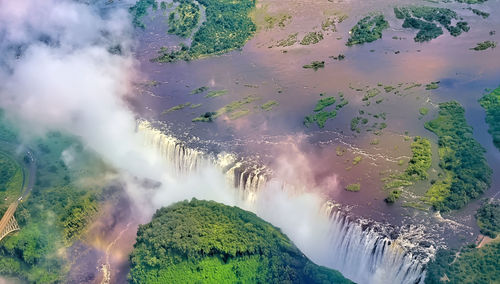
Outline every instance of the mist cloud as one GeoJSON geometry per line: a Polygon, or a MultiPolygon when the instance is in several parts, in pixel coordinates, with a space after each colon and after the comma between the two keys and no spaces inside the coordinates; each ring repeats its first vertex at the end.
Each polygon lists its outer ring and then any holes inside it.
{"type": "MultiPolygon", "coordinates": [[[[289,197],[277,184],[271,183],[254,205],[239,202],[233,189],[229,188],[222,173],[214,167],[205,167],[182,178],[176,175],[154,150],[146,147],[136,131],[136,118],[125,102],[125,98],[132,95],[132,82],[138,79],[137,64],[132,55],[132,29],[127,11],[123,9],[113,8],[104,13],[89,5],[67,0],[18,0],[14,1],[0,1],[0,107],[6,111],[7,116],[18,123],[26,139],[42,135],[51,130],[59,130],[80,137],[85,146],[98,153],[104,161],[119,171],[125,189],[147,219],[155,209],[173,202],[194,197],[214,200],[231,205],[237,205],[256,212],[261,216],[279,226],[309,255],[324,255],[320,251],[326,226],[327,218],[317,218],[321,200],[313,194],[298,194],[289,197]],[[141,182],[143,177],[162,182],[160,187],[150,188],[141,182]],[[108,51],[119,44],[122,54],[114,54],[108,51]]],[[[307,178],[298,175],[286,160],[277,160],[284,165],[280,170],[286,177],[307,178]]],[[[69,151],[66,159],[70,160],[69,151]]]]}

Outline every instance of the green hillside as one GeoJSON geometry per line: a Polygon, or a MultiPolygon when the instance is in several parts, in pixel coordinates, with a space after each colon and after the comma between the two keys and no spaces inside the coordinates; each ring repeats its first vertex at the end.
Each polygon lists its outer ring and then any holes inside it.
{"type": "Polygon", "coordinates": [[[294,283],[352,283],[338,272],[315,264],[308,259],[279,229],[264,221],[254,214],[235,207],[231,207],[211,201],[202,201],[194,199],[190,201],[183,201],[157,211],[150,223],[138,227],[137,242],[130,257],[131,265],[129,279],[131,283],[294,283]]]}

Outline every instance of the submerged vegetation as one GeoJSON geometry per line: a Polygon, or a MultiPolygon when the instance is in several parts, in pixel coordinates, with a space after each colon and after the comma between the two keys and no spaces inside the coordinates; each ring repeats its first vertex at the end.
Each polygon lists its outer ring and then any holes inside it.
{"type": "Polygon", "coordinates": [[[355,184],[350,184],[345,187],[346,190],[352,192],[356,192],[360,191],[361,187],[362,186],[358,183],[353,183],[355,184]]]}
{"type": "Polygon", "coordinates": [[[439,88],[440,81],[436,81],[425,85],[425,89],[428,90],[434,90],[439,88]]]}
{"type": "MultiPolygon", "coordinates": [[[[197,2],[205,7],[206,17],[206,21],[202,23],[200,27],[193,36],[192,41],[190,46],[182,45],[176,49],[162,48],[159,52],[159,56],[153,61],[162,62],[172,62],[180,60],[192,60],[207,56],[221,54],[242,47],[246,42],[256,32],[256,26],[249,14],[255,6],[255,1],[210,0],[198,0],[197,2]]],[[[182,2],[193,3],[193,0],[185,0],[182,2]]]]}
{"type": "Polygon", "coordinates": [[[294,45],[297,41],[297,39],[298,33],[293,33],[295,34],[290,34],[287,38],[280,40],[277,41],[276,46],[281,47],[286,47],[294,45]]]}
{"type": "Polygon", "coordinates": [[[162,112],[162,116],[163,115],[179,110],[181,110],[191,105],[191,103],[189,102],[186,103],[177,105],[166,110],[162,112]]]}
{"type": "Polygon", "coordinates": [[[207,98],[212,98],[222,96],[226,94],[227,94],[228,91],[226,90],[213,90],[215,91],[211,91],[207,93],[204,97],[207,98]]]}
{"type": "Polygon", "coordinates": [[[386,199],[386,202],[391,203],[395,202],[399,197],[403,188],[413,185],[414,182],[421,180],[426,180],[428,177],[428,170],[430,169],[432,162],[432,155],[431,144],[428,139],[416,136],[411,144],[412,156],[405,171],[401,174],[391,175],[389,178],[385,179],[384,189],[390,190],[386,199]]]}
{"type": "Polygon", "coordinates": [[[445,211],[452,209],[459,209],[466,205],[469,201],[478,197],[490,187],[492,170],[489,167],[484,156],[485,150],[472,136],[472,128],[467,124],[463,107],[455,101],[453,101],[439,104],[439,117],[426,123],[425,127],[437,135],[438,139],[440,162],[440,166],[444,172],[444,174],[439,181],[433,184],[426,194],[425,200],[431,204],[437,210],[445,211]]]}
{"type": "Polygon", "coordinates": [[[233,283],[241,282],[246,283],[351,283],[338,272],[315,264],[305,257],[289,239],[279,230],[250,212],[211,201],[201,201],[194,199],[189,202],[183,201],[157,211],[149,224],[139,226],[136,243],[130,257],[131,265],[129,279],[130,283],[188,283],[207,282],[220,283],[224,282],[233,283]]]}
{"type": "Polygon", "coordinates": [[[229,114],[228,115],[230,119],[236,119],[241,117],[250,113],[249,109],[245,108],[246,105],[252,103],[260,98],[255,96],[251,95],[240,100],[234,101],[226,105],[215,112],[207,112],[193,119],[192,122],[211,122],[220,116],[225,114],[229,114]]]}
{"type": "Polygon", "coordinates": [[[459,17],[455,11],[446,8],[442,8],[425,6],[410,6],[406,7],[399,7],[394,8],[395,15],[399,19],[404,19],[403,26],[405,28],[410,28],[417,29],[419,33],[414,37],[415,42],[420,42],[429,41],[443,34],[442,26],[447,29],[452,36],[458,36],[463,32],[468,32],[470,28],[467,22],[459,21],[459,17]],[[452,21],[457,21],[454,27],[452,21]],[[439,23],[442,27],[438,26],[436,23],[439,23]]]}
{"type": "Polygon", "coordinates": [[[500,151],[500,87],[499,87],[485,95],[479,100],[481,106],[485,109],[486,113],[486,121],[489,126],[488,132],[492,135],[494,144],[500,151]]]}
{"type": "Polygon", "coordinates": [[[307,64],[303,66],[303,68],[308,69],[312,69],[316,71],[320,68],[324,68],[325,62],[323,61],[313,61],[309,64],[307,64]]]}
{"type": "Polygon", "coordinates": [[[322,32],[310,32],[306,34],[300,42],[301,45],[307,45],[316,44],[323,40],[323,36],[322,32]]]}
{"type": "Polygon", "coordinates": [[[362,19],[351,29],[350,33],[350,37],[345,45],[349,46],[372,42],[382,37],[382,31],[390,26],[383,16],[384,15],[378,15],[374,16],[367,16],[362,19]]]}
{"type": "Polygon", "coordinates": [[[482,51],[490,48],[492,49],[496,47],[497,45],[497,43],[493,41],[485,41],[483,42],[477,43],[476,47],[475,47],[469,49],[477,51],[482,51]]]}
{"type": "Polygon", "coordinates": [[[270,100],[260,106],[261,109],[265,111],[269,111],[273,109],[274,107],[278,105],[278,102],[273,100],[270,100]]]}
{"type": "Polygon", "coordinates": [[[209,88],[207,86],[203,86],[198,88],[190,92],[191,95],[202,93],[208,90],[209,88]]]}
{"type": "Polygon", "coordinates": [[[488,18],[490,15],[489,13],[481,11],[482,10],[474,9],[469,7],[468,9],[472,11],[475,14],[482,17],[484,19],[488,18]]]}

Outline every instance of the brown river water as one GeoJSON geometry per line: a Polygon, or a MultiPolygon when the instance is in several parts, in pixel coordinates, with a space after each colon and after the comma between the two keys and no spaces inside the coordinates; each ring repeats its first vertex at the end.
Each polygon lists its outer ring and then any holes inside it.
{"type": "MultiPolygon", "coordinates": [[[[455,231],[440,230],[432,219],[433,213],[402,206],[405,202],[418,200],[428,187],[428,183],[415,184],[413,191],[404,194],[401,202],[389,206],[383,201],[386,196],[381,179],[388,172],[405,170],[398,162],[411,156],[410,141],[405,136],[423,136],[433,141],[433,155],[437,156],[437,137],[423,127],[425,122],[436,116],[438,102],[456,100],[464,106],[468,123],[474,128],[474,136],[486,150],[488,162],[493,171],[492,187],[483,197],[490,197],[500,192],[500,153],[494,146],[484,121],[485,115],[477,100],[484,94],[485,88],[497,88],[500,84],[500,48],[477,52],[468,49],[485,40],[500,41],[500,19],[494,12],[500,10],[500,0],[491,0],[477,7],[493,15],[485,20],[466,9],[467,5],[446,2],[438,6],[452,8],[470,24],[471,30],[457,37],[450,36],[447,32],[430,42],[418,43],[413,42],[414,31],[401,28],[402,21],[395,18],[392,8],[397,5],[415,4],[415,1],[392,1],[382,0],[360,1],[297,0],[288,1],[263,0],[257,4],[271,15],[283,13],[291,15],[292,19],[284,28],[260,29],[243,48],[223,55],[194,61],[163,64],[150,62],[162,45],[174,45],[179,42],[174,36],[167,36],[163,18],[146,19],[147,30],[135,32],[138,44],[135,52],[144,81],[138,83],[137,96],[130,100],[139,117],[164,124],[170,134],[185,142],[188,146],[216,153],[224,151],[251,158],[277,170],[285,163],[290,166],[312,186],[333,200],[348,207],[352,214],[397,226],[416,223],[435,228],[451,247],[474,239],[478,231],[472,216],[480,201],[473,202],[466,208],[443,217],[463,225],[455,231]],[[372,12],[382,12],[391,25],[381,40],[350,48],[345,45],[350,30],[360,18],[372,12]],[[321,129],[315,125],[305,128],[303,118],[311,113],[321,93],[337,96],[341,91],[349,103],[321,129]],[[270,46],[293,33],[299,33],[299,39],[307,32],[320,30],[322,21],[333,14],[345,14],[349,17],[337,26],[337,31],[325,33],[325,39],[315,45],[303,46],[298,44],[284,48],[270,46]],[[192,119],[208,111],[215,111],[227,104],[254,94],[259,99],[248,105],[249,114],[235,120],[223,115],[211,123],[192,123],[192,119]],[[350,121],[361,110],[372,113],[386,113],[386,127],[379,136],[363,130],[359,134],[350,130],[350,121]],[[368,90],[380,84],[395,86],[402,84],[400,95],[382,92],[377,98],[385,99],[379,104],[372,103],[368,108],[362,98],[368,90]],[[204,85],[214,90],[228,90],[226,95],[206,99],[203,94],[190,95],[191,91],[204,85]],[[301,67],[315,60],[325,61],[325,67],[316,71],[301,67]],[[168,108],[187,103],[202,105],[162,114],[168,108]],[[351,183],[361,183],[361,192],[346,192],[343,187],[351,183]],[[259,106],[272,99],[278,103],[271,111],[263,111],[259,106]],[[434,81],[441,81],[438,90],[425,90],[424,85],[434,81]],[[429,114],[421,118],[418,110],[423,107],[429,108],[429,114]],[[339,61],[329,57],[344,54],[346,59],[339,61]],[[363,160],[355,166],[352,161],[358,155],[363,160]],[[415,82],[424,86],[404,90],[415,82]],[[150,81],[160,82],[154,86],[143,86],[150,81]],[[492,30],[498,30],[495,35],[488,34],[492,30]],[[339,156],[338,149],[345,151],[339,156]]],[[[107,214],[92,228],[86,241],[93,248],[74,246],[81,260],[90,261],[90,267],[74,272],[74,281],[106,283],[106,265],[112,265],[110,282],[119,283],[125,280],[127,253],[131,250],[138,224],[144,221],[134,218],[132,213],[120,208],[127,208],[126,198],[116,200],[107,205],[107,214]],[[96,271],[89,279],[84,279],[90,270],[96,271]]],[[[433,165],[436,169],[438,161],[434,158],[433,165]]],[[[436,5],[428,2],[420,2],[427,5],[436,5]]]]}

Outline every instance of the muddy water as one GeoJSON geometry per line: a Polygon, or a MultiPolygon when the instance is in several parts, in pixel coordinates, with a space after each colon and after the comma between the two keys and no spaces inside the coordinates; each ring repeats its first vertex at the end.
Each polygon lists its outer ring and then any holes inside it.
{"type": "MultiPolygon", "coordinates": [[[[500,192],[500,153],[493,145],[484,120],[484,112],[477,102],[485,88],[496,88],[500,83],[500,49],[477,52],[468,49],[485,40],[500,41],[500,19],[491,12],[500,10],[500,1],[491,0],[478,8],[493,14],[485,20],[462,8],[468,6],[451,3],[440,6],[454,8],[471,26],[471,31],[455,38],[446,33],[431,42],[418,44],[413,41],[414,32],[401,28],[402,21],[395,19],[392,10],[395,5],[414,4],[414,1],[313,1],[309,0],[281,1],[266,0],[259,2],[259,7],[266,7],[268,14],[288,13],[293,19],[285,28],[261,29],[242,49],[220,56],[189,62],[162,64],[150,62],[161,46],[175,46],[181,40],[166,34],[165,18],[146,19],[147,29],[136,33],[138,44],[136,53],[145,82],[154,80],[160,83],[156,86],[137,85],[137,96],[130,100],[139,115],[151,120],[163,122],[171,133],[191,146],[216,152],[227,151],[259,159],[279,173],[283,164],[289,165],[316,190],[347,206],[353,214],[396,225],[421,224],[453,246],[473,238],[477,232],[472,214],[480,202],[475,202],[461,211],[445,216],[448,221],[435,214],[401,206],[402,202],[389,206],[383,200],[387,194],[381,189],[381,178],[391,172],[404,170],[397,161],[409,158],[411,140],[405,139],[405,133],[424,136],[437,143],[436,136],[424,129],[424,122],[436,116],[436,103],[454,99],[464,105],[468,122],[474,127],[474,136],[486,149],[488,162],[494,171],[492,188],[484,196],[492,196],[500,192]],[[360,46],[345,47],[349,29],[366,13],[382,11],[392,27],[385,31],[381,40],[360,46]],[[350,102],[323,129],[313,126],[305,128],[303,123],[304,116],[311,114],[320,93],[337,96],[341,91],[350,102]],[[325,16],[346,13],[350,18],[337,25],[337,32],[325,33],[325,39],[316,45],[304,46],[297,44],[288,48],[268,47],[298,31],[300,40],[307,32],[320,29],[325,16]],[[247,107],[252,114],[235,120],[222,116],[212,123],[191,123],[192,119],[207,111],[215,111],[224,105],[253,94],[260,99],[247,107]],[[362,99],[368,88],[376,87],[378,83],[389,85],[420,83],[424,85],[432,81],[441,81],[439,90],[427,91],[422,87],[401,91],[401,96],[382,91],[383,102],[366,108],[362,99]],[[359,110],[387,114],[387,127],[380,136],[365,132],[355,133],[350,130],[350,120],[359,114],[359,110]],[[204,98],[204,94],[190,95],[191,90],[207,85],[212,90],[228,90],[226,95],[214,98],[204,98]],[[188,108],[162,115],[164,110],[186,102],[203,105],[195,109],[188,108]],[[301,67],[315,60],[325,61],[325,68],[315,71],[301,67]],[[280,104],[267,113],[258,107],[270,99],[280,104]],[[353,194],[343,189],[346,185],[358,181],[363,189],[353,194]],[[418,112],[419,107],[428,107],[431,112],[421,119],[418,112]],[[344,53],[346,60],[338,61],[328,57],[344,53]],[[361,164],[352,165],[355,156],[362,156],[361,164]],[[496,35],[490,37],[489,30],[498,30],[496,35]],[[343,154],[337,154],[339,146],[343,154]]],[[[74,246],[75,257],[79,262],[90,261],[83,274],[73,271],[74,281],[105,283],[109,276],[115,284],[125,280],[127,270],[126,254],[132,249],[137,225],[142,222],[119,210],[129,205],[106,206],[108,211],[90,230],[84,244],[74,246]]],[[[428,188],[428,184],[416,184],[417,199],[428,188]]],[[[415,200],[413,194],[405,194],[403,200],[415,200]]],[[[433,153],[438,153],[434,142],[433,153]]]]}
{"type": "MultiPolygon", "coordinates": [[[[194,61],[160,64],[150,62],[160,47],[176,45],[165,34],[160,22],[151,22],[152,29],[137,33],[139,46],[136,52],[146,79],[160,82],[159,86],[143,88],[133,102],[141,116],[165,122],[174,134],[194,144],[216,151],[229,151],[260,158],[270,165],[279,153],[289,153],[291,161],[297,148],[306,157],[304,165],[295,165],[299,171],[306,171],[311,176],[312,186],[321,190],[337,201],[354,206],[353,210],[362,215],[397,224],[402,223],[415,214],[413,209],[403,208],[399,205],[388,206],[382,201],[387,194],[381,190],[383,172],[401,170],[396,161],[409,157],[409,141],[405,141],[404,134],[425,136],[436,142],[436,137],[424,129],[424,123],[436,114],[436,103],[454,99],[464,105],[469,123],[475,127],[474,135],[487,150],[488,161],[495,172],[494,176],[500,176],[500,156],[493,146],[484,121],[484,113],[477,102],[485,88],[494,88],[500,84],[500,48],[479,52],[468,50],[478,42],[486,40],[498,40],[499,34],[490,37],[489,30],[500,30],[500,19],[493,15],[485,20],[464,9],[467,5],[448,3],[440,6],[455,9],[470,25],[472,30],[455,38],[447,33],[428,43],[413,42],[414,31],[402,29],[400,20],[395,18],[392,10],[396,3],[392,1],[266,1],[258,2],[271,15],[286,13],[292,15],[292,20],[285,28],[261,29],[243,49],[221,56],[194,61]],[[392,27],[384,32],[382,40],[360,46],[345,47],[349,29],[367,13],[379,11],[385,14],[392,27]],[[321,129],[314,126],[306,129],[302,123],[304,116],[310,114],[321,93],[335,95],[342,91],[350,103],[321,129]],[[365,108],[361,99],[365,92],[358,92],[351,88],[376,87],[377,83],[388,85],[417,82],[425,85],[432,81],[442,81],[439,90],[427,91],[422,87],[403,92],[404,97],[382,93],[382,104],[365,108]],[[299,32],[299,41],[306,32],[321,29],[321,23],[329,15],[347,14],[350,18],[337,25],[337,32],[325,32],[325,39],[316,45],[304,46],[297,44],[289,48],[269,47],[290,34],[299,32]],[[261,99],[248,107],[253,113],[235,120],[220,116],[214,123],[191,123],[192,119],[207,111],[215,111],[226,104],[249,95],[256,95],[261,99]],[[373,113],[387,112],[387,128],[380,137],[363,131],[358,135],[350,130],[350,122],[362,108],[373,113]],[[214,98],[203,98],[204,94],[190,95],[191,90],[206,85],[212,90],[228,90],[227,95],[214,98]],[[189,108],[163,115],[161,111],[186,102],[203,105],[194,109],[189,108]],[[353,182],[361,182],[363,192],[355,193],[345,192],[342,187],[353,182]],[[325,61],[325,68],[315,71],[301,67],[315,60],[325,61]],[[269,100],[276,100],[280,105],[268,112],[259,110],[258,106],[269,100]],[[419,120],[419,107],[430,107],[430,114],[419,120]],[[358,165],[352,166],[354,156],[363,156],[363,161],[358,165]],[[328,57],[344,53],[346,60],[338,61],[328,57]],[[345,155],[338,156],[335,149],[340,146],[346,149],[345,155]],[[370,143],[375,139],[379,140],[378,146],[370,143]]],[[[500,1],[490,1],[478,8],[488,12],[497,11],[500,7],[500,1]]],[[[499,191],[500,180],[495,178],[488,197],[499,191]]],[[[467,217],[471,210],[465,209],[460,221],[471,225],[473,220],[467,217]]],[[[414,4],[414,1],[398,1],[397,5],[414,4]]],[[[423,184],[417,191],[424,192],[427,186],[423,184]]]]}

